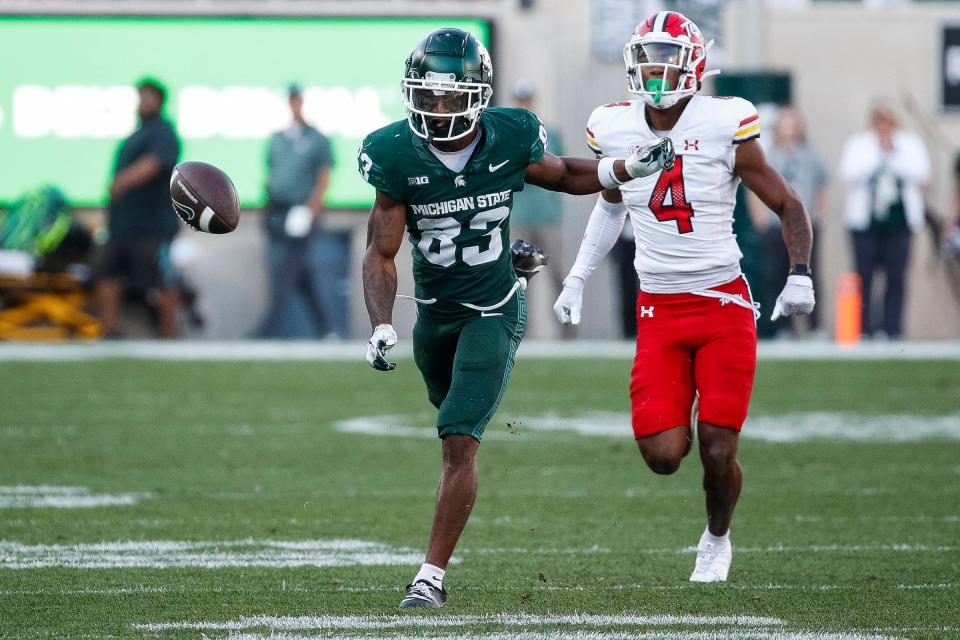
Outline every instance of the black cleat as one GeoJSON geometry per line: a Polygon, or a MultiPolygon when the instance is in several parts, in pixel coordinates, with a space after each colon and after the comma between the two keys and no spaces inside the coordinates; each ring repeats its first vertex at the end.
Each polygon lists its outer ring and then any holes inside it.
{"type": "Polygon", "coordinates": [[[439,608],[444,606],[448,598],[447,592],[441,588],[438,588],[426,580],[420,580],[407,586],[405,595],[400,604],[400,609],[411,608],[439,608]]]}

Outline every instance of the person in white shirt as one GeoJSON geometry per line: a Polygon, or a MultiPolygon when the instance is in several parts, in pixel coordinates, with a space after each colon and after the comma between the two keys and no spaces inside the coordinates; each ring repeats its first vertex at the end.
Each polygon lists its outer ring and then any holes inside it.
{"type": "Polygon", "coordinates": [[[736,192],[741,179],[780,219],[792,266],[772,315],[808,314],[815,305],[808,265],[812,242],[811,220],[795,192],[766,161],[759,143],[759,114],[746,99],[696,96],[705,73],[707,47],[696,25],[681,14],[662,10],[639,25],[624,50],[629,90],[643,99],[605,105],[595,109],[587,125],[588,144],[601,156],[615,157],[659,139],[672,139],[675,161],[652,175],[602,191],[590,219],[576,259],[554,308],[561,323],[579,323],[585,281],[617,240],[628,212],[636,240],[636,265],[641,290],[637,299],[637,346],[630,387],[633,431],[646,465],[658,474],[673,474],[692,446],[691,422],[696,422],[706,495],[707,525],[700,539],[692,582],[726,581],[732,557],[729,528],[742,483],[737,454],[739,433],[747,413],[756,363],[756,307],[739,266],[741,255],[732,227],[736,192]]]}
{"type": "Polygon", "coordinates": [[[864,336],[876,335],[897,339],[902,338],[905,282],[912,235],[924,228],[924,190],[930,174],[930,163],[924,143],[918,135],[900,130],[895,106],[888,101],[879,101],[871,110],[871,129],[850,136],[845,145],[840,162],[840,175],[847,188],[845,222],[851,236],[856,269],[861,279],[863,300],[861,325],[864,336]],[[882,313],[879,319],[873,311],[874,275],[878,272],[885,274],[882,313]]]}

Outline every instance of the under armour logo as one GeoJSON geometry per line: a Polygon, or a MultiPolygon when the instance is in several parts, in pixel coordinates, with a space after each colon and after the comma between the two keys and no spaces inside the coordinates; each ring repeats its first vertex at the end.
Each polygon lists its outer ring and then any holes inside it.
{"type": "Polygon", "coordinates": [[[460,175],[459,175],[455,177],[455,186],[458,187],[464,187],[465,185],[465,180],[464,176],[460,175]]]}
{"type": "Polygon", "coordinates": [[[699,150],[699,139],[689,140],[684,139],[684,151],[699,150]]]}
{"type": "Polygon", "coordinates": [[[640,306],[640,317],[643,318],[647,317],[652,318],[654,317],[654,306],[644,307],[646,306],[640,306]]]}

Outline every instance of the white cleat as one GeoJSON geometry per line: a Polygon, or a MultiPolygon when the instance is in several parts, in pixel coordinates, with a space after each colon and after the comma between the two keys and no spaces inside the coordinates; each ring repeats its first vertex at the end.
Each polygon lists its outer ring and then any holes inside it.
{"type": "Polygon", "coordinates": [[[726,582],[732,559],[732,548],[728,534],[721,538],[711,535],[707,528],[698,543],[695,568],[689,580],[693,582],[726,582]]]}

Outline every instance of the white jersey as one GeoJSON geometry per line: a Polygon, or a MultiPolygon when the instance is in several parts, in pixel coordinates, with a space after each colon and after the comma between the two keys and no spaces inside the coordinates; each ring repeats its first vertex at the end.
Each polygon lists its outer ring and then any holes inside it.
{"type": "MultiPolygon", "coordinates": [[[[732,229],[736,193],[740,181],[734,172],[736,145],[759,136],[760,126],[757,110],[749,101],[734,97],[713,97],[694,95],[686,106],[674,128],[662,134],[672,139],[676,153],[675,168],[628,182],[619,187],[631,221],[636,241],[635,265],[643,290],[652,293],[679,293],[708,288],[729,282],[740,275],[739,261],[742,256],[732,229]]],[[[660,136],[649,128],[645,115],[645,103],[641,100],[608,104],[595,109],[588,122],[587,134],[589,146],[599,155],[626,158],[638,147],[658,140],[660,136]]]]}

